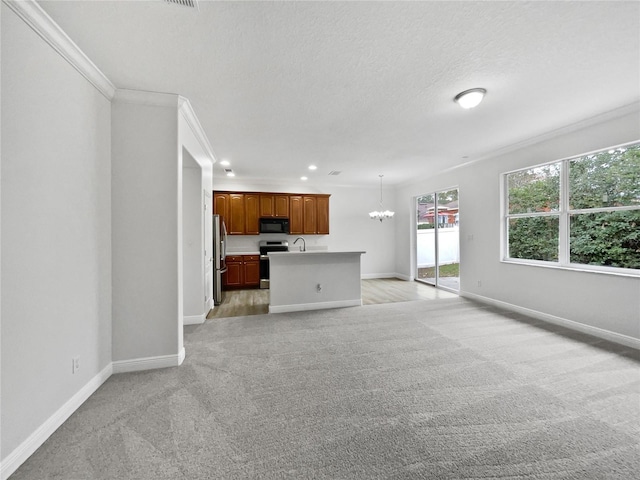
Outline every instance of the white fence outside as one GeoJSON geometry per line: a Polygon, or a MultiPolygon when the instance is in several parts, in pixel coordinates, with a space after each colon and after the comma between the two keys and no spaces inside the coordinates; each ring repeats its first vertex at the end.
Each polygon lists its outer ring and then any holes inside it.
{"type": "MultiPolygon", "coordinates": [[[[438,229],[439,239],[439,261],[440,265],[459,263],[459,226],[445,228],[438,229]]],[[[423,230],[417,230],[417,260],[418,268],[425,268],[435,266],[435,229],[425,229],[423,230]]]]}

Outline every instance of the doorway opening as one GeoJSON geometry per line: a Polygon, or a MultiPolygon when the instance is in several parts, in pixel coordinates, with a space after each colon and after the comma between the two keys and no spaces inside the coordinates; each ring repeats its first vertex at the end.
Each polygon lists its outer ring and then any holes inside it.
{"type": "Polygon", "coordinates": [[[458,292],[460,288],[460,280],[459,215],[458,188],[433,192],[416,197],[416,280],[448,290],[458,292]]]}
{"type": "Polygon", "coordinates": [[[182,152],[182,265],[183,279],[182,283],[183,311],[183,324],[194,324],[203,322],[209,310],[208,306],[211,302],[211,272],[207,262],[211,254],[211,213],[207,206],[207,202],[211,203],[211,193],[207,199],[206,192],[203,188],[203,169],[189,152],[183,147],[182,152]]]}

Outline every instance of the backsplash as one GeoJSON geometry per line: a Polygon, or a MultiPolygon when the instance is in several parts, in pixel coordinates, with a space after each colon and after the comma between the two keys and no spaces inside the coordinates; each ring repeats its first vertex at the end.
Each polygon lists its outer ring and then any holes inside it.
{"type": "Polygon", "coordinates": [[[304,237],[307,250],[328,250],[329,246],[327,244],[328,236],[308,235],[310,236],[298,235],[287,235],[265,234],[259,235],[235,235],[227,237],[227,254],[242,253],[258,253],[259,249],[258,244],[260,240],[287,240],[289,243],[289,249],[293,250],[298,248],[301,242],[296,245],[292,244],[299,236],[304,237]]]}

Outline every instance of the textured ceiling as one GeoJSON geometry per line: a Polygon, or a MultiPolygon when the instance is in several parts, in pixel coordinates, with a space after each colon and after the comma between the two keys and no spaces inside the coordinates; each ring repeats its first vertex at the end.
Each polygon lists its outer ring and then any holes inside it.
{"type": "Polygon", "coordinates": [[[397,184],[487,156],[508,146],[640,100],[640,2],[520,2],[444,2],[228,2],[200,0],[198,10],[168,4],[162,1],[82,1],[43,1],[39,3],[117,87],[176,93],[189,98],[219,159],[228,158],[239,180],[248,181],[276,179],[297,182],[301,175],[308,175],[310,185],[354,184],[377,185],[379,174],[384,174],[386,183],[397,184]],[[474,110],[464,111],[451,100],[459,91],[480,86],[489,90],[484,102],[474,110]],[[319,167],[315,173],[306,171],[309,163],[319,167]],[[330,170],[343,171],[340,176],[327,176],[330,170]]]}

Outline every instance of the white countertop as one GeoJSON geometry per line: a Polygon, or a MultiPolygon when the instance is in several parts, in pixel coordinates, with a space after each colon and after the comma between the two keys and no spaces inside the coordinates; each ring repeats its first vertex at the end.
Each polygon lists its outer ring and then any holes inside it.
{"type": "Polygon", "coordinates": [[[259,251],[227,251],[226,254],[227,256],[242,255],[260,255],[259,251]]]}
{"type": "Polygon", "coordinates": [[[269,252],[268,255],[271,256],[285,256],[289,255],[300,256],[328,255],[354,254],[363,254],[367,251],[344,251],[322,250],[309,250],[304,252],[296,250],[291,250],[287,252],[269,252]]]}

